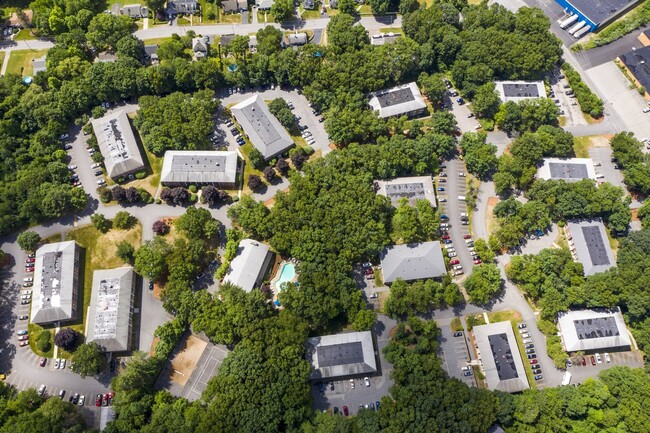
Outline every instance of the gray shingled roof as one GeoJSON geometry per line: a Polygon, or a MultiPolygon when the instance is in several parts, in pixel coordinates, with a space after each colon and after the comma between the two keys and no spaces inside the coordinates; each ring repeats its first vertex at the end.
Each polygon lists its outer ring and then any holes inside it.
{"type": "Polygon", "coordinates": [[[86,342],[96,342],[105,352],[118,352],[130,350],[130,346],[132,326],[131,319],[131,310],[133,303],[135,276],[132,267],[123,267],[114,269],[98,270],[93,273],[93,281],[91,298],[88,312],[87,321],[86,342]]]}
{"type": "Polygon", "coordinates": [[[567,222],[567,229],[572,252],[574,252],[579,262],[583,264],[584,272],[586,276],[605,271],[615,265],[615,260],[609,243],[604,225],[600,218],[596,218],[592,220],[574,221],[567,222]]]}
{"type": "Polygon", "coordinates": [[[92,121],[93,128],[103,157],[108,176],[112,178],[118,178],[140,170],[144,168],[144,163],[125,110],[121,110],[92,121]]]}
{"type": "Polygon", "coordinates": [[[31,309],[31,323],[43,324],[61,321],[74,320],[77,315],[77,303],[79,249],[74,241],[47,244],[41,247],[36,251],[35,258],[33,294],[31,309]]]}
{"type": "Polygon", "coordinates": [[[384,281],[389,284],[399,278],[406,281],[440,277],[447,273],[439,241],[431,241],[415,244],[396,245],[386,248],[381,255],[381,263],[384,281]]]}
{"type": "Polygon", "coordinates": [[[312,366],[311,380],[342,378],[352,376],[364,376],[371,375],[377,372],[377,368],[372,334],[369,330],[364,332],[353,332],[309,338],[306,347],[307,358],[312,366]]]}
{"type": "Polygon", "coordinates": [[[293,141],[276,117],[271,114],[267,105],[259,94],[256,94],[251,97],[237,104],[231,108],[231,112],[242,127],[252,143],[254,147],[258,149],[266,160],[270,159],[285,151],[294,145],[293,141]]]}
{"type": "Polygon", "coordinates": [[[591,351],[606,349],[627,347],[632,344],[620,310],[616,308],[615,310],[578,310],[565,312],[558,314],[558,324],[566,352],[591,351]]]}
{"type": "Polygon", "coordinates": [[[161,173],[161,183],[166,184],[180,184],[187,183],[235,185],[237,176],[238,156],[236,151],[165,151],[163,166],[161,173]]]}
{"type": "Polygon", "coordinates": [[[415,82],[371,93],[369,103],[373,110],[378,111],[380,118],[399,116],[414,112],[426,110],[426,104],[423,99],[420,91],[415,82]]]}
{"type": "Polygon", "coordinates": [[[229,282],[240,287],[247,292],[251,292],[257,285],[269,262],[269,248],[266,244],[250,239],[244,239],[239,242],[235,258],[231,262],[227,273],[222,282],[229,282]]]}
{"type": "Polygon", "coordinates": [[[522,391],[529,388],[525,370],[526,366],[523,364],[511,323],[507,321],[472,327],[473,333],[485,375],[488,389],[512,393],[522,391]]]}

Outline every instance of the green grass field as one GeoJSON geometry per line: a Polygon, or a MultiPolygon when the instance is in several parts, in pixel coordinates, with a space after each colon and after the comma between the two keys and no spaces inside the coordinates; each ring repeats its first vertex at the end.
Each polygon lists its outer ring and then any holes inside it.
{"type": "Polygon", "coordinates": [[[34,40],[39,39],[34,35],[32,34],[30,30],[26,29],[21,29],[14,37],[14,41],[29,40],[34,40]]]}
{"type": "Polygon", "coordinates": [[[47,52],[47,50],[16,50],[11,52],[8,62],[6,73],[8,74],[12,73],[25,76],[32,75],[33,71],[33,60],[43,57],[47,52]]]}

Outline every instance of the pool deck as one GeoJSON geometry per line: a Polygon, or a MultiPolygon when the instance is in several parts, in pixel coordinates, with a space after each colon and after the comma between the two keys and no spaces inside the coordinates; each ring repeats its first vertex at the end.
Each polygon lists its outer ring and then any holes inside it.
{"type": "MultiPolygon", "coordinates": [[[[279,288],[276,288],[276,284],[279,280],[282,274],[282,270],[286,264],[291,264],[295,266],[297,263],[297,259],[291,259],[287,260],[280,262],[275,271],[275,275],[270,282],[270,286],[273,293],[273,301],[275,302],[278,298],[279,288]]],[[[290,281],[291,282],[297,281],[297,275],[298,277],[297,271],[294,276],[290,281]]]]}

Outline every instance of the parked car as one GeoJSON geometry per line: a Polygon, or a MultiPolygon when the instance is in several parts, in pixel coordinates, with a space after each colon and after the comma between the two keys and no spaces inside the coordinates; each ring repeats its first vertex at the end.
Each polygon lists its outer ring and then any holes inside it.
{"type": "Polygon", "coordinates": [[[46,389],[46,385],[42,384],[39,388],[38,393],[39,396],[43,396],[44,394],[46,389]]]}
{"type": "Polygon", "coordinates": [[[596,361],[594,356],[593,355],[591,356],[590,357],[591,364],[595,366],[596,365],[596,361]]]}
{"type": "Polygon", "coordinates": [[[27,341],[20,341],[19,344],[20,347],[24,347],[28,345],[30,343],[27,341]]]}
{"type": "Polygon", "coordinates": [[[85,402],[85,395],[81,395],[78,400],[78,404],[79,406],[83,406],[85,402]]]}
{"type": "Polygon", "coordinates": [[[473,263],[476,265],[482,264],[482,260],[480,259],[476,259],[472,261],[474,262],[473,263]]]}
{"type": "Polygon", "coordinates": [[[343,413],[346,417],[347,416],[349,415],[349,411],[347,406],[345,404],[343,407],[343,413]]]}
{"type": "Polygon", "coordinates": [[[100,179],[95,182],[99,185],[103,185],[107,183],[106,182],[104,179],[100,179]]]}
{"type": "Polygon", "coordinates": [[[449,252],[448,255],[448,257],[455,257],[458,255],[454,252],[449,252]]]}
{"type": "Polygon", "coordinates": [[[450,264],[452,265],[456,265],[459,264],[459,260],[457,259],[452,259],[454,260],[450,260],[450,264]]]}
{"type": "Polygon", "coordinates": [[[538,381],[538,380],[542,380],[543,378],[544,377],[540,374],[541,375],[536,375],[535,374],[534,379],[538,381]]]}
{"type": "Polygon", "coordinates": [[[600,364],[602,363],[602,359],[600,355],[601,354],[596,353],[595,355],[597,363],[600,364]]]}
{"type": "Polygon", "coordinates": [[[609,354],[607,353],[604,354],[606,363],[611,363],[611,359],[609,354]]]}
{"type": "Polygon", "coordinates": [[[582,366],[586,366],[586,359],[583,357],[581,361],[582,366]]]}
{"type": "Polygon", "coordinates": [[[532,365],[533,364],[538,364],[538,360],[536,359],[532,359],[528,362],[532,365]]]}
{"type": "Polygon", "coordinates": [[[458,176],[461,177],[465,177],[466,175],[466,173],[464,172],[458,172],[458,176]]]}
{"type": "Polygon", "coordinates": [[[20,317],[19,315],[19,320],[27,320],[28,318],[28,316],[26,315],[21,315],[20,317]]]}
{"type": "Polygon", "coordinates": [[[443,244],[451,244],[453,241],[450,239],[444,239],[442,240],[443,244]]]}
{"type": "Polygon", "coordinates": [[[369,377],[364,377],[365,386],[367,387],[371,386],[370,385],[369,377]]]}
{"type": "Polygon", "coordinates": [[[533,354],[535,353],[535,349],[526,349],[525,352],[527,354],[533,354]]]}
{"type": "Polygon", "coordinates": [[[463,275],[464,273],[464,271],[462,270],[455,270],[454,272],[454,276],[463,275]]]}
{"type": "Polygon", "coordinates": [[[67,390],[63,389],[59,392],[59,397],[62,401],[65,395],[66,391],[67,390]]]}
{"type": "Polygon", "coordinates": [[[537,357],[537,355],[533,353],[534,354],[529,354],[527,355],[528,359],[536,359],[537,357]]]}
{"type": "Polygon", "coordinates": [[[445,191],[445,188],[441,187],[439,187],[438,186],[437,191],[445,191]]]}
{"type": "Polygon", "coordinates": [[[47,359],[48,358],[42,357],[40,360],[39,365],[40,367],[44,367],[46,365],[47,359]]]}
{"type": "Polygon", "coordinates": [[[450,238],[450,236],[448,235],[443,235],[442,234],[441,239],[445,240],[449,240],[450,238]]]}
{"type": "Polygon", "coordinates": [[[66,365],[66,359],[61,359],[60,366],[59,364],[60,369],[65,369],[66,365]]]}
{"type": "Polygon", "coordinates": [[[97,170],[94,172],[95,176],[99,176],[103,175],[103,171],[101,170],[97,170]]]}
{"type": "Polygon", "coordinates": [[[102,402],[102,396],[101,394],[97,394],[95,402],[95,406],[100,407],[102,402]]]}
{"type": "Polygon", "coordinates": [[[25,272],[30,273],[30,272],[34,272],[34,268],[25,268],[25,272]]]}
{"type": "Polygon", "coordinates": [[[100,166],[100,164],[98,163],[94,163],[92,164],[91,165],[91,169],[99,168],[100,166]]]}
{"type": "Polygon", "coordinates": [[[355,384],[353,379],[350,379],[350,385],[351,389],[355,389],[355,384]]]}
{"type": "Polygon", "coordinates": [[[453,336],[455,337],[459,337],[463,336],[463,331],[458,331],[454,333],[453,336]]]}
{"type": "Polygon", "coordinates": [[[518,328],[521,329],[523,329],[527,327],[527,325],[523,323],[519,323],[521,324],[518,324],[518,328]]]}
{"type": "Polygon", "coordinates": [[[466,371],[462,374],[465,376],[472,376],[472,372],[470,371],[466,371]]]}
{"type": "Polygon", "coordinates": [[[533,341],[532,339],[528,338],[526,339],[524,339],[523,342],[524,344],[528,343],[532,343],[533,341]]]}

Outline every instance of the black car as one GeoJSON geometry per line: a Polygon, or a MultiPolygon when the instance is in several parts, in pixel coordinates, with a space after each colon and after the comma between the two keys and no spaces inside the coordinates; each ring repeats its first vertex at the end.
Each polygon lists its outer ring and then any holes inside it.
{"type": "Polygon", "coordinates": [[[103,171],[102,170],[98,170],[93,173],[97,176],[99,176],[103,175],[103,171]]]}
{"type": "Polygon", "coordinates": [[[72,145],[68,144],[67,143],[64,147],[65,150],[69,150],[72,149],[72,145]]]}
{"type": "Polygon", "coordinates": [[[150,280],[148,284],[148,286],[149,290],[153,290],[154,288],[154,281],[152,280],[150,280]]]}
{"type": "Polygon", "coordinates": [[[335,415],[339,413],[339,409],[338,407],[334,407],[333,410],[333,414],[335,414],[335,415]]]}
{"type": "Polygon", "coordinates": [[[458,331],[454,333],[453,336],[455,337],[459,337],[463,336],[463,332],[462,331],[458,331]]]}

